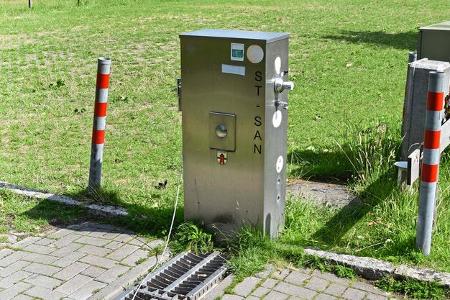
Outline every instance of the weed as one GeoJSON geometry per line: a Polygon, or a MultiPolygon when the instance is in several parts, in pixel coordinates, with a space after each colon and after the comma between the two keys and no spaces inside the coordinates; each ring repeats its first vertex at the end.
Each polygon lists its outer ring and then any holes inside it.
{"type": "Polygon", "coordinates": [[[192,251],[195,253],[206,253],[212,251],[213,249],[212,235],[206,232],[194,223],[190,222],[186,222],[179,225],[174,236],[172,244],[172,249],[176,252],[180,252],[184,250],[192,251]]]}
{"type": "Polygon", "coordinates": [[[378,287],[389,292],[401,293],[408,297],[416,299],[443,299],[446,297],[446,293],[445,289],[441,286],[434,282],[424,282],[410,279],[406,280],[395,279],[394,277],[386,276],[379,280],[376,284],[378,287]]]}

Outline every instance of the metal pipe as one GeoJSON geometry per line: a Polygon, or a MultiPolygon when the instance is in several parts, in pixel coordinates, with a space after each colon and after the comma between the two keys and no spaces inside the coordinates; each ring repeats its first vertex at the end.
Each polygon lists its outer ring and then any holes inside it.
{"type": "Polygon", "coordinates": [[[106,118],[108,94],[111,66],[111,60],[108,58],[98,58],[98,65],[96,86],[95,107],[94,112],[93,129],[91,151],[90,168],[88,190],[91,191],[99,189],[101,187],[102,167],[105,136],[106,118]]]}
{"type": "Polygon", "coordinates": [[[440,149],[441,123],[444,105],[444,72],[430,72],[429,79],[424,140],[423,157],[420,188],[419,193],[419,212],[417,221],[416,236],[416,246],[422,251],[424,255],[428,256],[431,251],[431,246],[433,223],[436,204],[438,175],[439,171],[440,149]]]}

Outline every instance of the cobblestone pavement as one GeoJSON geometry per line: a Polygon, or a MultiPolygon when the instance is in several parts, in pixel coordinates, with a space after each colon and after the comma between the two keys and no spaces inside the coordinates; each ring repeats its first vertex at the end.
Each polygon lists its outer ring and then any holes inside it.
{"type": "Polygon", "coordinates": [[[361,300],[365,299],[369,300],[388,299],[399,298],[377,288],[368,282],[360,279],[351,280],[340,278],[330,273],[323,273],[316,270],[287,268],[278,270],[271,266],[264,271],[254,276],[245,278],[244,280],[236,285],[230,294],[224,294],[225,289],[232,282],[232,277],[227,278],[207,295],[206,299],[211,300],[219,298],[226,300],[255,299],[279,300],[290,299],[304,299],[329,300],[338,299],[361,300]]]}
{"type": "Polygon", "coordinates": [[[156,262],[156,257],[149,255],[151,249],[160,245],[163,241],[157,240],[148,243],[130,232],[108,225],[87,222],[77,225],[73,225],[63,229],[54,229],[42,236],[32,236],[11,244],[9,248],[0,249],[0,300],[19,299],[110,299],[123,291],[123,287],[131,284],[138,278],[148,272],[156,262]]]}

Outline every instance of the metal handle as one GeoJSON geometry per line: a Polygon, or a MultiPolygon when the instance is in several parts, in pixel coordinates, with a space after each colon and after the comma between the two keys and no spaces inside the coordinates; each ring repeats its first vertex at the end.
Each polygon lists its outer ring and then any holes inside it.
{"type": "Polygon", "coordinates": [[[281,78],[279,77],[274,79],[274,88],[276,93],[280,93],[284,91],[285,90],[292,91],[294,88],[294,83],[291,81],[285,81],[281,78]]]}

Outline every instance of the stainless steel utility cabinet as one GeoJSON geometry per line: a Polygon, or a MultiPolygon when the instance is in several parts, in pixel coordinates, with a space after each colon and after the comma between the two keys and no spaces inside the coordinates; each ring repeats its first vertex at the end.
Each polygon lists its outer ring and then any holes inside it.
{"type": "Polygon", "coordinates": [[[207,225],[236,229],[244,225],[256,226],[272,237],[276,236],[284,223],[286,171],[287,101],[287,91],[293,88],[293,84],[287,81],[288,67],[288,34],[284,33],[239,31],[233,30],[211,30],[207,29],[181,34],[181,84],[180,103],[182,114],[184,175],[185,219],[200,221],[207,225]]]}
{"type": "Polygon", "coordinates": [[[431,60],[434,60],[450,62],[450,21],[423,27],[420,28],[420,32],[418,49],[418,59],[427,58],[431,60]]]}

